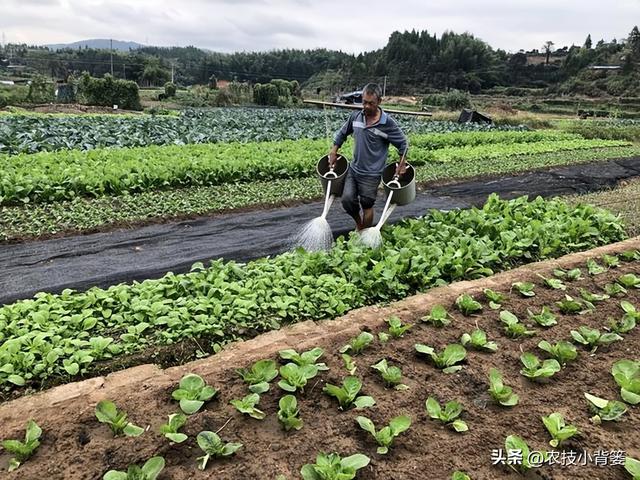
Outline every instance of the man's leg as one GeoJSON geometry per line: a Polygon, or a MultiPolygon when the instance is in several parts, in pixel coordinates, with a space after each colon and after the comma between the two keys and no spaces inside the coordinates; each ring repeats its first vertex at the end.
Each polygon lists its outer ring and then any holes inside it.
{"type": "Polygon", "coordinates": [[[372,226],[374,218],[374,209],[373,207],[376,199],[378,186],[380,182],[380,178],[372,177],[363,177],[359,179],[360,203],[362,207],[363,211],[362,228],[368,228],[372,226]]]}
{"type": "Polygon", "coordinates": [[[358,201],[358,190],[356,181],[351,170],[348,170],[341,198],[343,208],[355,221],[357,230],[361,230],[363,222],[360,213],[360,205],[358,201]]]}

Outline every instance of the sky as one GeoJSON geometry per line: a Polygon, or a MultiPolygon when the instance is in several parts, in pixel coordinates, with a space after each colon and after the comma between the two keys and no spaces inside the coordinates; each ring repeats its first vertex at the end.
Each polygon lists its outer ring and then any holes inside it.
{"type": "Polygon", "coordinates": [[[625,38],[635,24],[640,24],[640,0],[421,0],[373,0],[353,2],[336,0],[171,0],[0,0],[0,32],[4,33],[5,42],[35,44],[66,43],[93,38],[109,38],[160,46],[194,46],[222,52],[255,51],[288,48],[327,48],[355,54],[382,48],[393,31],[426,30],[439,36],[445,31],[468,32],[497,48],[512,52],[541,48],[546,41],[553,41],[556,48],[583,44],[587,34],[591,34],[594,44],[601,39],[625,38]]]}

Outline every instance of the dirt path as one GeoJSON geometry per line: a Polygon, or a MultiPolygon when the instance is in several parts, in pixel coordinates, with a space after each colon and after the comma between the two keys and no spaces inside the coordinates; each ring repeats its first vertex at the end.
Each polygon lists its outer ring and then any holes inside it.
{"type": "MultiPolygon", "coordinates": [[[[542,338],[552,342],[569,338],[569,331],[583,325],[602,329],[608,317],[621,318],[619,298],[597,304],[595,312],[583,315],[560,315],[553,303],[563,297],[563,292],[543,288],[537,272],[549,277],[554,267],[582,267],[584,279],[568,284],[568,293],[578,298],[578,288],[600,293],[603,286],[625,273],[640,274],[640,262],[623,263],[619,268],[591,277],[584,268],[586,259],[640,247],[640,236],[621,243],[515,269],[486,279],[456,283],[383,307],[366,307],[331,322],[306,322],[230,346],[215,356],[162,371],[151,364],[61,387],[0,405],[2,438],[21,438],[25,422],[32,417],[44,428],[43,444],[35,456],[5,479],[97,479],[110,468],[125,469],[129,463],[139,463],[154,455],[164,455],[168,465],[159,480],[201,478],[274,480],[279,473],[294,479],[303,463],[311,463],[319,451],[337,451],[345,456],[360,451],[373,459],[358,479],[448,479],[455,468],[467,471],[473,479],[520,478],[504,466],[491,466],[491,449],[503,448],[506,435],[521,435],[533,449],[548,449],[548,436],[539,417],[558,410],[582,433],[564,447],[579,452],[623,450],[636,458],[640,457],[640,416],[635,406],[622,422],[597,426],[591,424],[583,392],[617,400],[620,392],[609,373],[613,362],[622,358],[638,359],[640,348],[640,327],[625,336],[625,340],[591,354],[581,348],[578,359],[544,384],[531,383],[519,374],[521,350],[542,354],[535,347],[542,338]],[[275,358],[282,348],[308,349],[321,346],[330,371],[321,373],[298,399],[305,428],[288,434],[280,430],[275,414],[282,393],[274,383],[259,405],[268,415],[263,422],[243,417],[227,403],[248,393],[234,371],[262,358],[275,358]],[[412,324],[439,302],[455,316],[453,324],[440,329],[420,322],[403,338],[374,346],[355,358],[364,393],[373,396],[378,404],[369,410],[339,412],[335,400],[321,393],[324,382],[339,383],[346,373],[337,350],[362,329],[378,333],[384,329],[384,320],[393,314],[412,324]],[[196,372],[221,391],[218,398],[190,418],[184,432],[193,437],[202,430],[220,430],[224,441],[241,441],[245,446],[231,459],[212,462],[206,472],[196,471],[195,460],[200,453],[193,438],[180,445],[171,445],[155,431],[177,407],[169,395],[184,373],[196,372]],[[490,310],[484,300],[484,312],[469,318],[453,311],[452,304],[460,293],[472,293],[480,300],[483,287],[509,294],[503,307],[525,320],[527,308],[536,311],[549,304],[558,317],[558,325],[545,330],[538,326],[536,336],[522,341],[505,337],[496,310],[490,310]],[[446,376],[414,353],[413,343],[424,343],[441,349],[475,327],[476,322],[500,347],[494,355],[470,350],[463,370],[446,376]],[[364,414],[380,425],[401,412],[413,417],[413,427],[397,439],[388,456],[377,455],[371,438],[357,427],[354,416],[364,414]],[[96,402],[110,398],[127,411],[132,422],[152,428],[138,439],[112,438],[106,426],[99,424],[92,415],[96,402]],[[456,399],[464,405],[463,419],[469,424],[469,432],[460,435],[427,418],[423,403],[430,394],[441,402],[456,399]],[[520,397],[520,404],[510,410],[495,405],[487,394],[487,372],[492,367],[498,368],[520,397]],[[387,390],[371,366],[382,358],[402,368],[407,391],[387,390]],[[515,280],[536,282],[536,296],[525,300],[508,291],[515,280]]],[[[584,466],[546,466],[526,478],[553,479],[627,479],[621,466],[598,467],[591,463],[584,466]]],[[[640,290],[634,289],[624,298],[640,308],[640,290]]],[[[0,453],[0,468],[5,466],[9,456],[0,453]]]]}

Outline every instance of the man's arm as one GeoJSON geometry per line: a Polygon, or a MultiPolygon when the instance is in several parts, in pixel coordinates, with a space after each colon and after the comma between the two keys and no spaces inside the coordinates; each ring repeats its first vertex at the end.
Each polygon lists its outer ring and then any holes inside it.
{"type": "Polygon", "coordinates": [[[352,113],[347,120],[340,129],[335,135],[334,139],[334,143],[329,153],[329,164],[331,168],[334,165],[337,157],[337,153],[340,148],[345,141],[348,136],[353,133],[353,120],[354,114],[352,113]]]}
{"type": "Polygon", "coordinates": [[[406,170],[406,157],[408,149],[408,140],[406,136],[399,127],[395,121],[396,120],[391,120],[392,127],[388,133],[388,139],[391,144],[396,147],[401,157],[401,159],[396,169],[396,175],[402,175],[406,170]]]}

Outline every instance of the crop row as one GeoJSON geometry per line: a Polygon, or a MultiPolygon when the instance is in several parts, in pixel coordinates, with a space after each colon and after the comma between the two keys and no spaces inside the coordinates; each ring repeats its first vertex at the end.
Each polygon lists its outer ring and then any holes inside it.
{"type": "MultiPolygon", "coordinates": [[[[188,215],[201,215],[233,209],[261,205],[277,205],[283,202],[311,200],[320,198],[322,193],[319,183],[313,176],[300,179],[284,179],[212,186],[148,191],[133,195],[127,193],[115,196],[111,195],[94,198],[78,197],[68,201],[0,207],[0,240],[11,240],[27,237],[36,237],[46,234],[55,234],[66,231],[83,231],[100,228],[123,222],[142,222],[159,218],[167,218],[188,215]]],[[[532,169],[560,165],[566,165],[613,158],[620,158],[640,155],[640,147],[609,147],[589,150],[578,150],[532,155],[507,156],[490,161],[461,159],[461,161],[444,163],[427,163],[417,169],[417,182],[521,172],[532,169]]]]}
{"type": "MultiPolygon", "coordinates": [[[[72,149],[84,150],[109,147],[136,147],[153,145],[192,144],[227,142],[254,142],[305,138],[316,139],[325,138],[339,128],[350,113],[343,111],[324,111],[312,109],[284,109],[220,108],[200,111],[185,111],[179,116],[117,116],[113,115],[75,116],[52,116],[0,115],[0,153],[13,154],[72,149]]],[[[523,130],[523,127],[499,127],[476,124],[463,124],[426,120],[399,114],[396,118],[404,130],[409,133],[496,130],[523,130]]]]}
{"type": "MultiPolygon", "coordinates": [[[[180,146],[157,146],[126,149],[104,149],[88,151],[54,152],[12,156],[3,159],[0,171],[0,206],[30,202],[51,202],[82,196],[95,197],[178,187],[221,185],[227,183],[302,177],[312,175],[318,158],[327,153],[328,146],[324,140],[285,141],[241,144],[235,143],[180,146]]],[[[521,133],[524,143],[489,143],[433,149],[419,146],[411,149],[410,160],[415,165],[436,162],[472,161],[482,159],[492,159],[518,155],[620,146],[625,146],[628,142],[603,140],[561,139],[554,133],[549,133],[550,141],[536,132],[533,143],[528,133],[521,133]]],[[[410,142],[429,143],[425,136],[410,137],[410,142]]],[[[345,152],[349,152],[351,143],[344,145],[345,152]]],[[[395,152],[390,158],[398,158],[395,152]]]]}
{"type": "Polygon", "coordinates": [[[208,268],[195,264],[191,273],[179,275],[170,273],[160,279],[81,292],[66,290],[58,295],[39,293],[32,299],[0,307],[0,384],[10,389],[14,384],[34,383],[52,376],[74,375],[88,371],[96,361],[142,350],[151,345],[171,344],[188,337],[205,337],[221,344],[250,333],[276,328],[283,323],[338,316],[351,309],[378,302],[397,299],[442,283],[465,278],[479,278],[518,263],[556,256],[619,240],[625,237],[622,225],[611,213],[586,205],[570,207],[558,200],[546,201],[540,198],[528,203],[526,197],[506,202],[494,195],[479,209],[433,212],[421,219],[405,221],[397,227],[384,230],[385,243],[381,249],[371,250],[360,245],[356,236],[341,241],[328,253],[309,253],[299,250],[245,264],[216,260],[208,268]]]}

